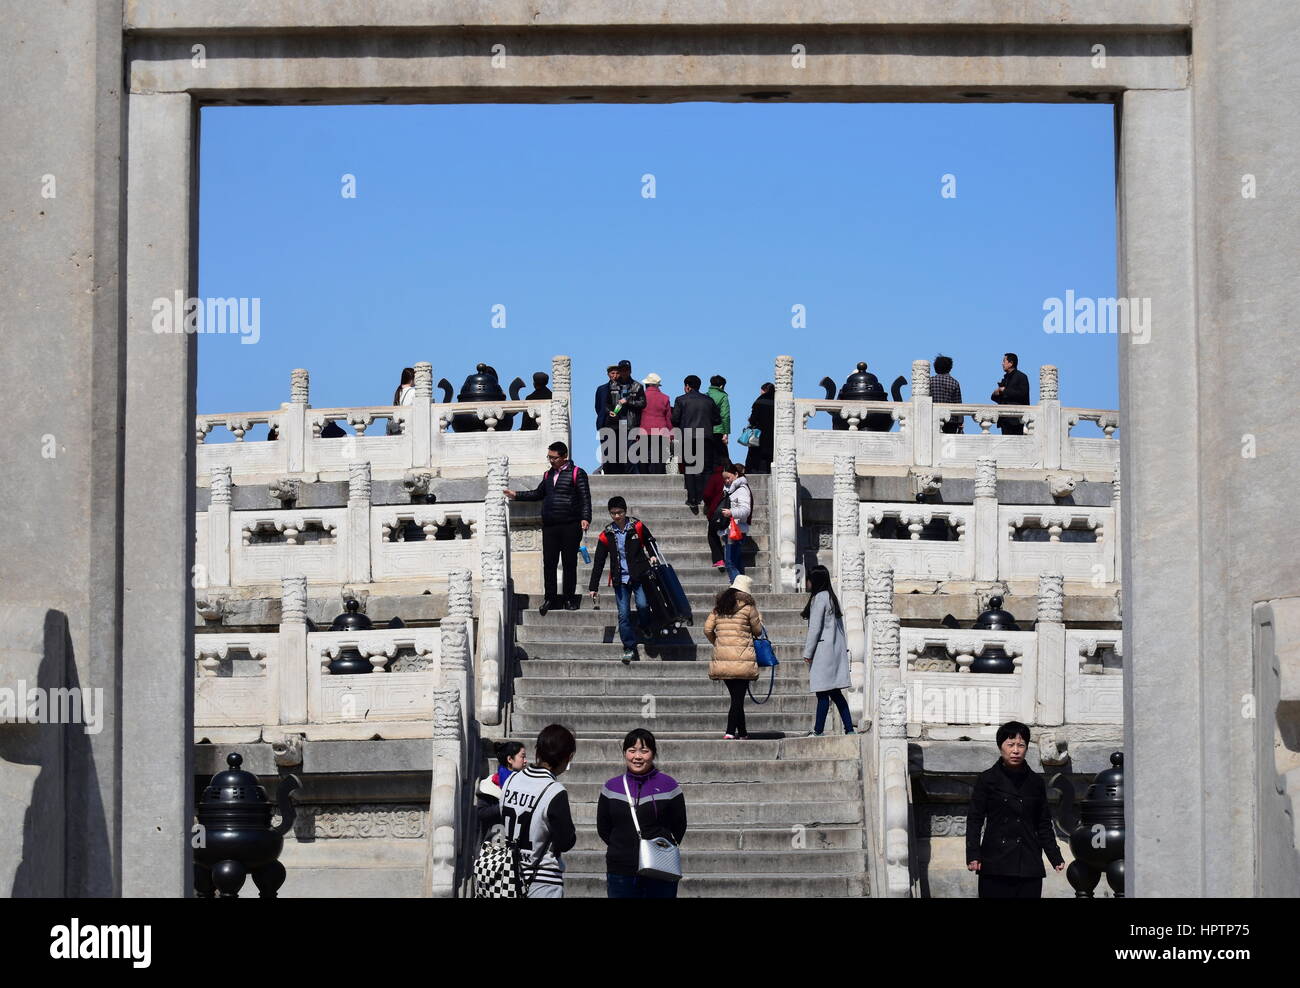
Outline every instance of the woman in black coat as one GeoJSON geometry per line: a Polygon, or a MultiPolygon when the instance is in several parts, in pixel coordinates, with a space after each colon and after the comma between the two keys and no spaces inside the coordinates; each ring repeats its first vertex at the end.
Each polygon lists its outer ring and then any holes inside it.
{"type": "Polygon", "coordinates": [[[977,776],[967,818],[966,837],[968,870],[979,873],[979,898],[1041,898],[1045,870],[1041,861],[1044,852],[1058,872],[1066,867],[1053,831],[1043,777],[1029,768],[1025,760],[1031,733],[1026,725],[1012,721],[999,727],[996,738],[1001,754],[999,761],[977,776]]]}
{"type": "Polygon", "coordinates": [[[774,447],[774,399],[775,385],[769,382],[762,385],[760,394],[752,405],[748,425],[760,429],[760,442],[758,447],[748,447],[745,464],[747,473],[771,473],[774,447]]]}

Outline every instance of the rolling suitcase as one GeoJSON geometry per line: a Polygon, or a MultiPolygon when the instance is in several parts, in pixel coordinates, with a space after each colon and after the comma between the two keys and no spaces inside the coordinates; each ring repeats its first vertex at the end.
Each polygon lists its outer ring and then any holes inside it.
{"type": "Polygon", "coordinates": [[[688,598],[675,571],[664,555],[656,540],[653,551],[661,563],[651,571],[658,586],[657,592],[666,598],[667,608],[671,614],[671,624],[679,625],[693,625],[693,616],[688,598]]]}
{"type": "Polygon", "coordinates": [[[650,615],[647,624],[650,631],[658,632],[675,626],[678,620],[675,607],[670,594],[658,575],[663,566],[649,570],[640,582],[649,606],[650,615]]]}

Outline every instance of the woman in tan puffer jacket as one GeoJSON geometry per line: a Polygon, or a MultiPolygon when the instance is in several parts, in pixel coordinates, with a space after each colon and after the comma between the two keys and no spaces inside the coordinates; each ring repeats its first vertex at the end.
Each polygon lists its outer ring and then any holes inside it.
{"type": "Polygon", "coordinates": [[[737,576],[730,587],[719,594],[715,606],[706,619],[703,633],[715,649],[709,667],[709,679],[724,681],[730,694],[730,704],[725,739],[747,738],[744,710],[744,703],[748,682],[758,679],[758,668],[753,639],[762,633],[762,621],[756,602],[751,594],[752,578],[742,574],[737,576]]]}

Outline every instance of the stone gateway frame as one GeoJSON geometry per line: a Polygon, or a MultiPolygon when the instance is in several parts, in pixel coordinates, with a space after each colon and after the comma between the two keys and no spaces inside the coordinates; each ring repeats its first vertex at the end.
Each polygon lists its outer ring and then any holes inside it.
{"type": "MultiPolygon", "coordinates": [[[[1110,102],[1116,107],[1119,296],[1152,299],[1153,329],[1145,346],[1120,335],[1125,723],[1129,894],[1158,897],[1294,893],[1300,881],[1294,841],[1273,840],[1291,824],[1265,797],[1277,781],[1256,739],[1273,735],[1274,710],[1243,715],[1243,699],[1259,692],[1251,646],[1254,603],[1300,594],[1300,560],[1279,557],[1270,529],[1300,463],[1291,425],[1298,412],[1293,375],[1275,359],[1300,291],[1289,268],[1300,220],[1294,194],[1298,80],[1266,73],[1291,59],[1285,40],[1300,31],[1295,5],[1203,0],[1025,0],[939,0],[688,2],[386,2],[128,0],[76,11],[18,10],[13,36],[92,53],[76,69],[24,60],[26,106],[3,145],[16,149],[41,118],[65,120],[64,132],[24,151],[14,170],[41,174],[49,154],[69,159],[63,233],[93,257],[84,270],[67,268],[66,251],[2,248],[55,297],[15,338],[31,350],[59,329],[34,368],[61,387],[23,401],[14,424],[10,501],[52,485],[51,509],[94,520],[94,532],[61,531],[38,543],[30,530],[9,530],[0,545],[6,596],[68,615],[68,667],[118,701],[118,714],[84,754],[69,758],[67,893],[172,896],[189,894],[193,726],[192,650],[196,344],[190,335],[153,332],[152,300],[196,293],[198,109],[205,105],[523,102],[811,101],[1110,102]],[[29,435],[81,436],[54,481],[30,459],[29,435]],[[1259,183],[1258,202],[1243,192],[1245,174],[1259,183]]],[[[27,394],[28,360],[6,359],[12,393],[27,394]]],[[[21,299],[4,301],[6,317],[30,313],[21,299]]]]}

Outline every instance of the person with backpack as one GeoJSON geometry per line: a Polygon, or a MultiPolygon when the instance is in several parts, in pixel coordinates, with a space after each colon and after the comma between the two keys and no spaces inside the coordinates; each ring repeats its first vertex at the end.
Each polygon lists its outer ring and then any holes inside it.
{"type": "Polygon", "coordinates": [[[744,706],[748,683],[758,679],[758,667],[754,641],[763,631],[761,615],[752,593],[752,579],[742,574],[736,576],[731,586],[720,593],[705,623],[704,634],[714,649],[708,672],[710,680],[724,682],[731,697],[724,740],[747,738],[744,706]]]}
{"type": "Polygon", "coordinates": [[[676,781],[656,768],[654,762],[657,752],[655,737],[648,729],[634,728],[623,739],[624,771],[603,785],[597,804],[597,833],[606,846],[607,892],[609,898],[677,898],[678,882],[666,879],[641,876],[640,841],[664,836],[680,846],[687,828],[686,802],[683,791],[676,781]]]}
{"type": "Polygon", "coordinates": [[[589,528],[592,514],[589,480],[586,472],[569,460],[567,444],[557,441],[549,445],[547,456],[551,466],[535,490],[518,492],[508,489],[503,490],[506,497],[523,501],[542,501],[542,537],[544,580],[544,596],[538,612],[543,616],[553,607],[561,606],[556,590],[556,566],[558,561],[563,567],[563,606],[569,610],[578,610],[577,583],[577,552],[583,534],[589,528]]]}
{"type": "Polygon", "coordinates": [[[745,466],[731,462],[723,468],[724,491],[727,506],[719,508],[721,530],[717,533],[724,548],[724,561],[728,577],[733,580],[745,571],[742,549],[744,537],[749,531],[753,508],[753,495],[745,475],[745,466]]]}
{"type": "Polygon", "coordinates": [[[567,792],[558,780],[570,764],[576,752],[576,740],[571,731],[561,725],[551,724],[541,730],[536,743],[534,764],[512,773],[503,786],[499,811],[506,839],[518,847],[528,898],[563,898],[563,854],[575,847],[577,839],[567,792]]]}
{"type": "Polygon", "coordinates": [[[817,704],[814,728],[808,736],[822,737],[829,706],[833,701],[841,718],[845,734],[855,734],[850,711],[842,690],[851,688],[850,659],[840,604],[832,588],[829,570],[824,566],[816,566],[809,572],[809,599],[800,615],[810,622],[802,655],[811,670],[809,691],[817,695],[817,704]]]}
{"type": "Polygon", "coordinates": [[[625,665],[638,658],[636,629],[632,625],[631,608],[634,599],[638,612],[638,624],[643,623],[640,616],[649,606],[642,582],[653,567],[659,562],[654,552],[652,533],[638,518],[628,516],[626,501],[622,496],[614,496],[607,502],[611,521],[599,535],[588,588],[593,601],[598,600],[598,585],[608,557],[610,564],[609,581],[614,590],[618,611],[618,629],[623,648],[622,661],[625,665]]]}

